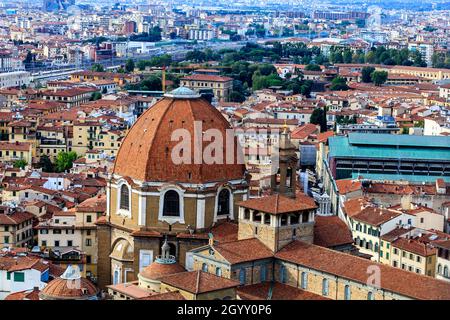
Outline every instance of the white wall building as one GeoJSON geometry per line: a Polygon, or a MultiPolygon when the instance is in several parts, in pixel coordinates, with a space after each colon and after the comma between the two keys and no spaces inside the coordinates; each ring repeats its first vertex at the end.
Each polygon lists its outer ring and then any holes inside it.
{"type": "Polygon", "coordinates": [[[28,85],[30,84],[31,80],[31,76],[29,72],[23,71],[15,71],[17,72],[1,73],[0,74],[0,88],[4,88],[19,87],[23,85],[29,86],[28,85]]]}

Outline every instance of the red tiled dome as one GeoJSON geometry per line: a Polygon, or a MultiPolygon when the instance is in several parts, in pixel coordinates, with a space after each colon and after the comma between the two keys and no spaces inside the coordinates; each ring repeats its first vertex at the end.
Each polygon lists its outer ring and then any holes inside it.
{"type": "Polygon", "coordinates": [[[86,278],[82,278],[75,280],[69,280],[61,278],[57,278],[49,282],[47,286],[41,291],[40,295],[42,299],[47,299],[51,300],[56,299],[89,299],[96,296],[97,292],[97,288],[88,280],[86,278]],[[80,285],[75,284],[78,280],[80,281],[80,285]]]}
{"type": "Polygon", "coordinates": [[[140,275],[145,278],[151,280],[157,280],[162,277],[168,275],[174,274],[187,271],[182,267],[182,266],[177,263],[168,264],[160,263],[156,261],[155,261],[140,272],[140,275]]]}
{"type": "MultiPolygon", "coordinates": [[[[176,94],[168,95],[142,114],[127,134],[119,150],[114,167],[114,174],[143,181],[182,181],[194,183],[219,182],[244,178],[245,165],[237,163],[237,138],[234,145],[234,164],[205,164],[203,160],[201,164],[194,164],[194,121],[202,121],[202,131],[204,132],[209,129],[218,129],[222,134],[224,140],[226,136],[226,129],[230,129],[230,125],[220,112],[204,99],[198,97],[186,95],[187,88],[179,88],[183,94],[178,96],[176,94]],[[180,141],[171,141],[171,135],[175,129],[187,129],[191,136],[191,164],[174,164],[171,158],[172,150],[180,141]]],[[[226,163],[225,141],[223,142],[223,158],[226,163]]],[[[203,144],[203,150],[212,142],[206,141],[203,144]]]]}

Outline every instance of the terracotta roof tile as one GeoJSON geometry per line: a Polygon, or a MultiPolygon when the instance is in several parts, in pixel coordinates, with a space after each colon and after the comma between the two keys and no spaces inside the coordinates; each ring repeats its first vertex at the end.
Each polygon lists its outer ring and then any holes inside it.
{"type": "Polygon", "coordinates": [[[273,252],[269,249],[259,240],[255,238],[240,240],[232,242],[228,242],[220,244],[214,246],[214,250],[215,250],[222,256],[231,264],[235,264],[269,258],[273,257],[273,252]],[[250,251],[249,248],[253,248],[250,251]]]}
{"type": "Polygon", "coordinates": [[[381,276],[381,288],[393,292],[413,298],[422,299],[450,300],[450,283],[389,266],[372,261],[336,251],[298,241],[294,241],[279,251],[275,256],[276,258],[287,261],[335,275],[365,284],[367,281],[367,270],[375,265],[380,268],[381,276]]]}
{"type": "Polygon", "coordinates": [[[208,273],[201,271],[191,271],[193,272],[188,272],[178,273],[173,275],[165,276],[159,280],[163,283],[175,287],[181,290],[187,291],[194,294],[198,294],[231,288],[239,287],[239,282],[229,279],[221,277],[208,273]]]}
{"type": "Polygon", "coordinates": [[[237,289],[237,293],[242,300],[268,300],[270,287],[272,286],[272,291],[271,300],[329,300],[328,298],[297,288],[284,284],[277,282],[272,283],[270,282],[264,282],[256,284],[243,286],[237,289]]]}
{"type": "MultiPolygon", "coordinates": [[[[226,137],[225,130],[230,128],[230,125],[217,109],[211,106],[205,99],[175,99],[165,97],[141,115],[126,136],[118,152],[113,172],[120,176],[126,176],[143,181],[180,181],[185,180],[193,183],[239,179],[244,178],[245,165],[237,163],[237,152],[234,152],[235,160],[234,164],[205,164],[202,159],[202,164],[195,164],[192,151],[191,164],[175,164],[171,158],[172,150],[180,141],[171,141],[172,133],[177,129],[185,129],[189,131],[191,137],[194,137],[194,121],[202,121],[202,130],[217,129],[222,132],[222,136],[226,137]]],[[[211,143],[206,140],[203,145],[203,150],[211,143]]],[[[226,152],[224,148],[223,159],[226,159],[226,152]]]]}
{"type": "Polygon", "coordinates": [[[259,198],[255,198],[239,202],[238,205],[247,208],[273,214],[280,214],[298,211],[315,209],[317,206],[314,201],[314,199],[306,195],[301,193],[297,193],[295,198],[292,198],[278,194],[275,194],[259,198]]]}
{"type": "Polygon", "coordinates": [[[342,245],[351,244],[353,243],[352,235],[346,224],[340,218],[336,216],[315,216],[314,235],[314,244],[325,247],[329,248],[342,245]]]}

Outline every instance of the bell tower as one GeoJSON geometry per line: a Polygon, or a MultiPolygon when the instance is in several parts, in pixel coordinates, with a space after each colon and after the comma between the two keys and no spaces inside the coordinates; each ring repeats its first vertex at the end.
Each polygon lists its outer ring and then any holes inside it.
{"type": "Polygon", "coordinates": [[[285,122],[284,128],[280,135],[278,145],[273,146],[272,152],[271,191],[294,198],[296,193],[296,188],[297,178],[296,171],[298,163],[298,158],[296,153],[297,149],[291,142],[289,130],[285,122]]]}

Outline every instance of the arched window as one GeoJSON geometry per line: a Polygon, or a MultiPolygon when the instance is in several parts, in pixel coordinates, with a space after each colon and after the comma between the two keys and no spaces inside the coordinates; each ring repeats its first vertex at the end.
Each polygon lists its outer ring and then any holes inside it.
{"type": "Polygon", "coordinates": [[[121,187],[120,192],[120,209],[127,210],[129,210],[129,198],[130,200],[129,190],[127,186],[128,185],[123,184],[121,187]]]}
{"type": "Polygon", "coordinates": [[[374,300],[374,297],[372,292],[370,291],[369,291],[367,296],[367,300],[374,300]]]}
{"type": "Polygon", "coordinates": [[[163,216],[173,216],[177,217],[180,216],[180,202],[179,195],[176,191],[172,190],[170,190],[165,193],[164,198],[163,216]]]}
{"type": "Polygon", "coordinates": [[[244,211],[244,219],[246,220],[250,220],[250,211],[247,207],[244,211]]]}
{"type": "Polygon", "coordinates": [[[222,276],[222,271],[220,267],[216,267],[216,275],[218,276],[222,276]]]}
{"type": "Polygon", "coordinates": [[[229,215],[230,213],[230,192],[228,189],[224,189],[220,191],[218,197],[218,209],[217,214],[218,216],[225,215],[229,215]]]}
{"type": "Polygon", "coordinates": [[[445,277],[449,277],[448,268],[446,265],[443,270],[443,276],[445,277]]]}
{"type": "Polygon", "coordinates": [[[440,264],[438,264],[437,271],[438,274],[441,274],[442,270],[442,265],[440,264]]]}
{"type": "Polygon", "coordinates": [[[113,280],[113,284],[118,284],[119,282],[119,271],[117,270],[114,271],[113,280]]]}
{"type": "Polygon", "coordinates": [[[350,300],[351,298],[351,290],[349,285],[346,285],[344,291],[344,299],[346,300],[350,300]]]}
{"type": "Polygon", "coordinates": [[[308,285],[308,277],[306,272],[302,272],[301,277],[301,288],[304,290],[306,290],[308,285]]]}
{"type": "Polygon", "coordinates": [[[202,271],[204,272],[208,272],[208,265],[205,263],[203,263],[202,266],[202,271]]]}
{"type": "Polygon", "coordinates": [[[322,281],[322,294],[325,296],[327,296],[329,292],[329,286],[328,279],[325,279],[325,277],[322,281]]]}

